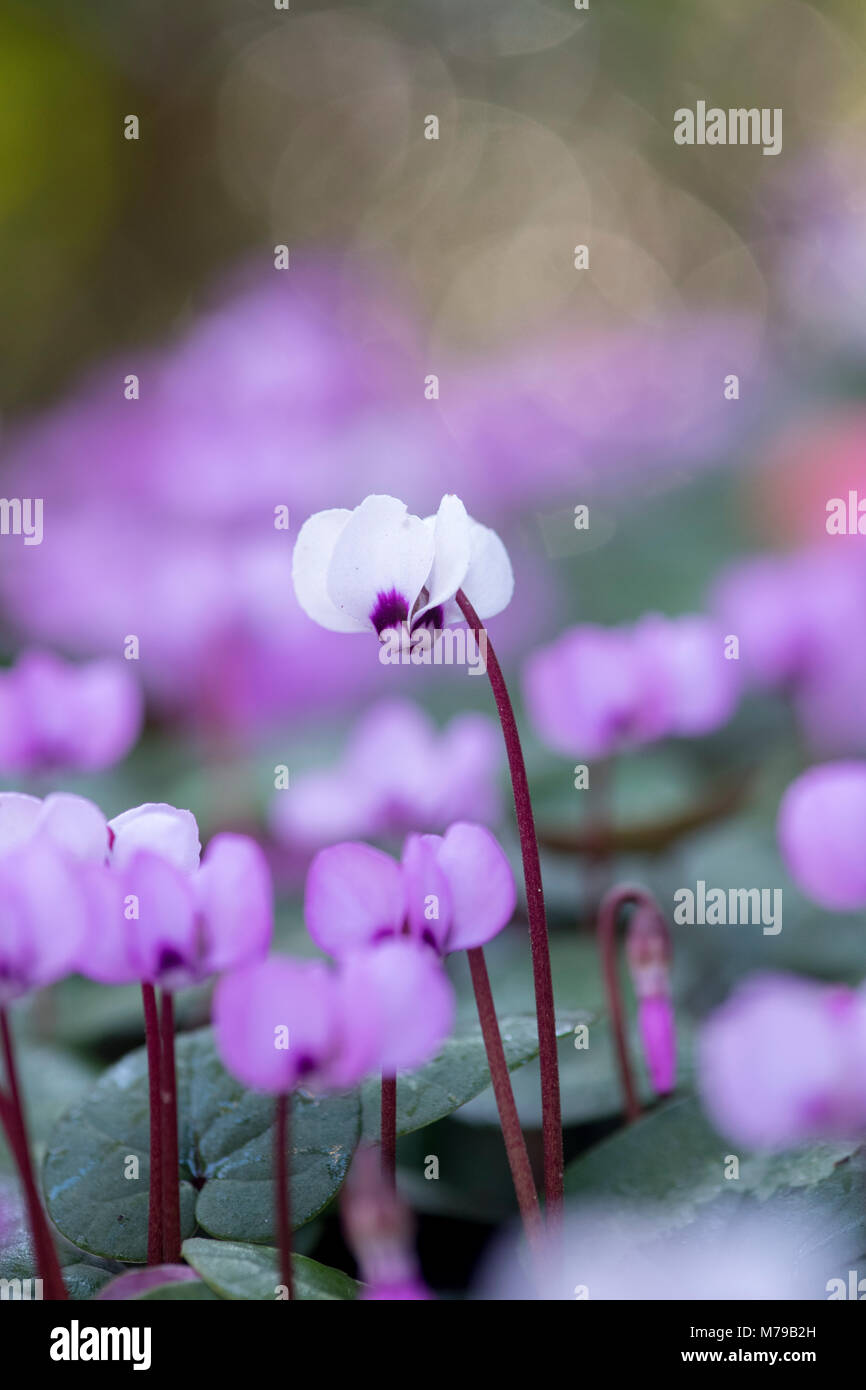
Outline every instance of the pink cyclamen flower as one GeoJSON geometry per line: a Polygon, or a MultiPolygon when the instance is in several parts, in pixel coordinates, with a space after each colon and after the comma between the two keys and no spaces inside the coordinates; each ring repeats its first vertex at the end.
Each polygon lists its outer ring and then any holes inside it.
{"type": "Polygon", "coordinates": [[[434,1297],[422,1279],[414,1249],[414,1221],[410,1210],[393,1185],[384,1179],[377,1152],[366,1146],[356,1151],[348,1177],[341,1194],[341,1218],[346,1241],[355,1257],[363,1284],[358,1301],[429,1301],[434,1297]]]}
{"type": "Polygon", "coordinates": [[[113,765],[126,755],[139,735],[143,719],[143,701],[140,689],[130,669],[122,661],[98,660],[81,665],[70,665],[48,651],[31,650],[22,654],[13,668],[0,673],[0,773],[6,775],[38,773],[66,769],[93,771],[113,765]]]}
{"type": "Polygon", "coordinates": [[[494,616],[507,606],[513,593],[513,574],[507,553],[498,535],[469,517],[461,500],[450,493],[442,498],[437,514],[423,519],[408,512],[405,503],[386,495],[370,495],[355,510],[335,509],[316,513],[303,524],[293,553],[293,578],[296,595],[303,610],[321,626],[338,632],[377,632],[423,623],[433,629],[464,621],[454,597],[462,588],[482,619],[494,616]]]}
{"type": "Polygon", "coordinates": [[[275,795],[271,818],[276,835],[289,846],[315,850],[338,839],[404,834],[419,823],[438,831],[459,818],[488,823],[498,821],[502,806],[496,777],[503,760],[502,740],[497,727],[482,715],[471,713],[456,716],[444,730],[438,731],[425,711],[411,700],[383,700],[367,711],[353,731],[346,753],[335,769],[299,775],[291,787],[275,795]]]}
{"type": "Polygon", "coordinates": [[[554,749],[568,755],[602,758],[628,747],[639,746],[667,736],[694,736],[711,732],[732,715],[739,691],[735,664],[725,660],[721,631],[712,620],[694,614],[672,619],[650,613],[630,627],[608,628],[587,624],[576,627],[530,657],[523,676],[527,709],[542,739],[554,749]]]}
{"type": "Polygon", "coordinates": [[[658,1095],[666,1095],[674,1090],[676,1078],[676,1029],[670,979],[671,945],[667,928],[656,912],[647,905],[640,904],[635,907],[629,922],[626,940],[626,955],[638,1005],[638,1024],[644,1055],[652,1086],[658,1095]]]}
{"type": "Polygon", "coordinates": [[[201,861],[197,823],[190,812],[166,805],[152,804],[135,808],[107,823],[110,849],[104,862],[88,871],[87,884],[94,920],[91,946],[81,970],[102,983],[147,982],[173,990],[201,981],[211,974],[260,958],[269,948],[273,925],[272,886],[263,851],[250,837],[227,833],[213,837],[201,861]]]}
{"type": "Polygon", "coordinates": [[[799,721],[811,745],[828,754],[866,749],[866,716],[862,694],[866,673],[866,565],[855,543],[853,550],[842,541],[821,549],[780,556],[764,556],[738,563],[724,574],[716,586],[713,604],[726,632],[738,635],[741,667],[745,679],[759,687],[776,689],[790,696],[799,721]]]}
{"type": "Polygon", "coordinates": [[[780,803],[777,826],[780,849],[790,873],[803,892],[822,906],[835,910],[855,909],[866,904],[866,763],[850,761],[826,764],[808,769],[789,786],[780,803]]]}
{"type": "Polygon", "coordinates": [[[29,991],[49,985],[78,969],[89,939],[90,911],[83,875],[86,864],[97,863],[108,846],[104,819],[96,806],[82,798],[64,794],[49,796],[46,800],[15,793],[0,794],[0,1006],[29,991]]]}
{"type": "Polygon", "coordinates": [[[792,976],[764,975],[747,980],[705,1023],[700,1035],[698,1057],[700,1091],[708,1114],[722,1134],[755,1148],[772,1150],[820,1139],[849,1138],[866,1133],[866,993],[841,986],[830,986],[792,976]]]}
{"type": "Polygon", "coordinates": [[[305,916],[310,935],[321,949],[338,958],[353,950],[396,937],[406,937],[432,946],[442,957],[452,951],[480,946],[494,937],[510,921],[517,897],[513,875],[506,855],[491,832],[481,825],[457,822],[443,836],[412,835],[406,841],[401,862],[366,844],[349,842],[320,851],[312,862],[306,883],[305,916]]]}
{"type": "Polygon", "coordinates": [[[289,1092],[302,1082],[311,1089],[344,1089],[381,1070],[397,1071],[420,1065],[434,1055],[452,1028],[455,1008],[452,988],[437,958],[411,943],[394,941],[373,952],[354,952],[336,971],[321,962],[274,957],[234,970],[221,978],[215,991],[213,1013],[217,1045],[226,1067],[246,1085],[275,1095],[289,1092]],[[419,996],[424,999],[423,1011],[416,1006],[419,996]]]}

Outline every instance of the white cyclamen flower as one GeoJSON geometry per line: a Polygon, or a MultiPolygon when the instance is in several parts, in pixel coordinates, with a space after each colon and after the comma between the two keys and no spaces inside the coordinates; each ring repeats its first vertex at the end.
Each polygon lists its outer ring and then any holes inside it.
{"type": "Polygon", "coordinates": [[[469,517],[461,500],[451,493],[443,497],[436,515],[422,519],[408,512],[405,503],[386,495],[370,495],[355,510],[335,509],[315,513],[302,525],[293,554],[293,581],[298,601],[306,613],[324,628],[342,632],[386,631],[407,622],[413,627],[422,623],[435,629],[464,620],[454,596],[462,589],[481,620],[495,615],[507,606],[513,591],[513,574],[506,550],[496,533],[469,517]]]}

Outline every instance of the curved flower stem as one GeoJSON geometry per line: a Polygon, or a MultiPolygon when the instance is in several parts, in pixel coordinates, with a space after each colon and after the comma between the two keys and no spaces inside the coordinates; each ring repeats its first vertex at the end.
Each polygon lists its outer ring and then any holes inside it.
{"type": "Polygon", "coordinates": [[[467,622],[478,638],[483,632],[488,676],[501,724],[509,763],[524,870],[535,993],[541,1077],[545,1194],[548,1213],[554,1213],[561,1207],[563,1192],[563,1144],[557,1044],[549,947],[538,847],[524,758],[512,705],[505,681],[487,632],[462,590],[457,591],[456,600],[467,622]]]}
{"type": "Polygon", "coordinates": [[[150,1143],[150,1164],[147,1257],[148,1265],[161,1264],[163,1256],[162,1168],[163,1162],[161,1086],[161,1050],[159,1020],[154,985],[142,983],[142,996],[145,1025],[148,1068],[150,1143]]]}
{"type": "Polygon", "coordinates": [[[286,1288],[289,1300],[294,1298],[290,1180],[288,1155],[291,1141],[291,1099],[286,1093],[277,1096],[275,1118],[274,1162],[276,1221],[281,1281],[286,1288]]]}
{"type": "Polygon", "coordinates": [[[161,1060],[162,1172],[163,1249],[163,1260],[168,1263],[179,1263],[181,1258],[177,1099],[174,1041],[173,994],[163,989],[161,996],[161,1060]]]}
{"type": "Polygon", "coordinates": [[[541,1212],[525,1139],[520,1124],[482,947],[467,949],[467,954],[499,1117],[518,1204],[526,1236],[530,1244],[537,1243],[541,1233],[541,1212]]]}
{"type": "Polygon", "coordinates": [[[396,1077],[383,1074],[381,1080],[381,1154],[382,1172],[389,1187],[393,1189],[396,1187],[396,1110],[397,1106],[396,1077]]]}
{"type": "Polygon", "coordinates": [[[626,1036],[624,1010],[617,966],[616,945],[616,932],[620,912],[627,904],[646,905],[657,913],[658,909],[652,897],[647,891],[636,885],[622,885],[613,888],[606,894],[599,907],[597,932],[602,961],[604,984],[613,1025],[618,1065],[625,1103],[627,1122],[635,1121],[642,1113],[636,1090],[626,1036]]]}
{"type": "Polygon", "coordinates": [[[68,1296],[47,1219],[40,1196],[33,1166],[10,1029],[5,1010],[0,1009],[0,1033],[9,1093],[8,1097],[0,1093],[0,1112],[24,1191],[37,1266],[47,1298],[52,1301],[65,1301],[68,1296]]]}

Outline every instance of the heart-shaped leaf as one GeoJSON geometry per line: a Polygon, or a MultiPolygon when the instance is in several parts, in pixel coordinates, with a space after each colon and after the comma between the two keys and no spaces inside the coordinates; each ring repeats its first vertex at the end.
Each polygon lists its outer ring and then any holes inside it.
{"type": "Polygon", "coordinates": [[[606,1139],[567,1166],[564,1187],[568,1196],[614,1203],[626,1224],[635,1205],[652,1204],[652,1224],[661,1231],[688,1223],[699,1209],[729,1190],[764,1200],[781,1190],[807,1188],[829,1177],[839,1163],[858,1149],[856,1142],[823,1143],[775,1154],[753,1154],[720,1137],[706,1119],[696,1098],[689,1097],[664,1105],[606,1139]]]}
{"type": "MultiPolygon", "coordinates": [[[[39,1155],[53,1126],[74,1099],[83,1094],[95,1083],[97,1073],[92,1065],[58,1049],[36,1044],[19,1044],[17,1048],[21,1087],[25,1105],[29,1137],[35,1154],[39,1155]]],[[[15,1166],[3,1132],[0,1127],[0,1172],[15,1173],[15,1166]]]]}
{"type": "MultiPolygon", "coordinates": [[[[149,1166],[149,1130],[146,1051],[142,1047],[107,1071],[90,1093],[59,1122],[52,1135],[44,1169],[44,1182],[51,1218],[72,1243],[95,1255],[131,1262],[145,1261],[149,1166]]],[[[191,1237],[197,1224],[217,1239],[267,1244],[274,1240],[272,1174],[273,1100],[247,1091],[226,1072],[215,1050],[211,1030],[203,1029],[177,1038],[182,1236],[191,1237]]],[[[376,1138],[379,1125],[379,1086],[374,1080],[359,1090],[333,1096],[294,1096],[291,1129],[292,1210],[296,1227],[308,1222],[328,1204],[342,1183],[359,1137],[362,1099],[367,1137],[376,1138]]],[[[398,1079],[398,1133],[409,1133],[446,1116],[490,1085],[484,1042],[477,1023],[471,1023],[449,1040],[433,1062],[398,1079]]],[[[529,1015],[504,1018],[500,1024],[509,1067],[519,1067],[538,1053],[535,1017],[529,1015]]],[[[558,1035],[567,1036],[587,1015],[573,1014],[559,1019],[558,1035]]]]}
{"type": "MultiPolygon", "coordinates": [[[[194,1238],[183,1242],[183,1257],[220,1298],[235,1300],[275,1301],[282,1286],[276,1250],[271,1247],[233,1242],[194,1238]]],[[[299,1300],[345,1301],[356,1298],[361,1286],[352,1278],[340,1271],[303,1256],[293,1255],[294,1295],[299,1300]]]]}
{"type": "MultiPolygon", "coordinates": [[[[0,1182],[0,1278],[11,1280],[34,1280],[37,1276],[36,1263],[23,1202],[15,1179],[2,1178],[0,1182]]],[[[55,1243],[64,1281],[71,1299],[82,1301],[90,1298],[111,1279],[110,1270],[82,1259],[81,1251],[58,1239],[55,1243]]]]}
{"type": "MultiPolygon", "coordinates": [[[[145,1261],[149,1166],[149,1131],[146,1051],[139,1048],[108,1070],[84,1100],[65,1115],[53,1132],[44,1166],[44,1184],[51,1217],[70,1242],[92,1253],[129,1262],[145,1261]]],[[[225,1071],[216,1053],[210,1028],[177,1038],[177,1058],[182,1235],[191,1236],[197,1222],[214,1235],[263,1242],[273,1239],[272,1154],[273,1100],[247,1091],[225,1071]]],[[[359,1134],[359,1099],[355,1093],[325,1098],[294,1097],[292,1121],[292,1205],[296,1225],[310,1220],[329,1202],[344,1178],[359,1134]]]]}

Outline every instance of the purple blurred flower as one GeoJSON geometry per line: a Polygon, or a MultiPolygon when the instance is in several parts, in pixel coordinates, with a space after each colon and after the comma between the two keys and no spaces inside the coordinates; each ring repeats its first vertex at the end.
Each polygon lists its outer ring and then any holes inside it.
{"type": "Polygon", "coordinates": [[[143,703],[138,683],[123,661],[103,660],[79,666],[69,665],[51,653],[33,650],[22,653],[14,667],[0,674],[0,771],[1,775],[29,774],[66,770],[96,771],[120,761],[135,743],[143,722],[143,703]]]}
{"type": "Polygon", "coordinates": [[[202,981],[210,975],[254,961],[267,953],[273,930],[272,882],[262,849],[249,837],[227,833],[214,836],[200,864],[198,830],[191,813],[167,806],[146,804],[110,821],[111,849],[108,863],[92,869],[86,879],[94,919],[90,945],[82,972],[103,983],[148,982],[172,991],[202,981]]]}
{"type": "Polygon", "coordinates": [[[293,960],[273,956],[223,975],[215,989],[212,1012],[217,1046],[226,1067],[245,1085],[274,1095],[294,1090],[300,1081],[327,1086],[340,1048],[339,1015],[336,977],[323,963],[293,960]]]}
{"type": "Polygon", "coordinates": [[[657,1095],[668,1095],[674,1090],[676,1082],[676,1034],[674,1009],[671,996],[666,993],[640,998],[638,1002],[638,1026],[651,1084],[657,1095]]]}
{"type": "Polygon", "coordinates": [[[703,1025],[698,1056],[701,1095],[711,1120],[724,1135],[757,1149],[778,1149],[818,1139],[851,1138],[866,1132],[866,994],[841,986],[830,986],[787,975],[764,975],[747,980],[703,1025]]]}
{"type": "Polygon", "coordinates": [[[551,645],[533,653],[524,671],[524,690],[529,713],[543,741],[566,755],[596,758],[667,736],[695,736],[716,729],[732,715],[739,694],[736,665],[724,658],[722,633],[711,619],[691,615],[671,619],[650,613],[630,627],[604,628],[588,624],[572,628],[551,645]]]}
{"type": "Polygon", "coordinates": [[[146,803],[122,813],[108,822],[111,863],[115,869],[125,868],[133,857],[141,850],[149,851],[178,868],[185,870],[195,870],[199,866],[201,849],[197,824],[191,812],[163,803],[146,803]]]}
{"type": "MultiPolygon", "coordinates": [[[[291,275],[239,280],[224,300],[202,316],[181,340],[158,355],[137,352],[134,366],[141,382],[140,400],[124,400],[122,387],[130,362],[111,364],[59,406],[6,441],[7,487],[44,498],[47,534],[23,565],[0,554],[0,587],[9,621],[30,639],[81,653],[118,652],[126,634],[135,634],[145,655],[140,668],[150,696],[167,716],[194,716],[198,728],[242,730],[291,711],[344,703],[377,674],[360,651],[313,627],[286,595],[291,589],[291,549],[286,530],[276,529],[276,508],[290,508],[290,520],[331,504],[349,489],[399,487],[423,403],[406,415],[422,377],[413,327],[372,278],[300,258],[291,275]],[[291,458],[304,459],[304,468],[285,468],[291,458]]],[[[442,451],[432,450],[423,470],[434,477],[442,451]]]]}
{"type": "Polygon", "coordinates": [[[502,760],[502,741],[497,727],[483,716],[471,713],[458,716],[440,733],[424,711],[411,701],[385,700],[370,708],[356,726],[340,764],[332,770],[301,775],[272,802],[271,822],[278,837],[292,848],[314,849],[338,839],[404,834],[421,824],[438,830],[459,819],[496,823],[502,811],[497,776],[502,760]]]}
{"type": "Polygon", "coordinates": [[[506,925],[514,912],[516,889],[508,859],[493,835],[483,826],[458,821],[443,836],[413,835],[406,840],[401,863],[367,844],[350,842],[324,849],[315,856],[308,873],[305,897],[305,916],[310,935],[320,948],[338,958],[353,950],[394,938],[408,937],[415,942],[431,945],[440,955],[485,944],[506,925]]]}
{"type": "Polygon", "coordinates": [[[335,972],[323,963],[273,957],[225,974],[215,990],[213,1014],[217,1045],[226,1067],[247,1086],[274,1094],[286,1093],[302,1083],[314,1089],[343,1089],[382,1069],[391,1073],[420,1065],[435,1053],[453,1026],[454,1000],[452,987],[435,956],[407,941],[393,941],[373,951],[352,953],[335,972]]]}
{"type": "Polygon", "coordinates": [[[359,1296],[359,1301],[429,1301],[434,1297],[428,1288],[419,1277],[410,1277],[399,1281],[378,1281],[367,1286],[359,1296]]]}
{"type": "Polygon", "coordinates": [[[27,992],[50,984],[78,969],[89,942],[90,924],[89,900],[84,885],[85,865],[99,862],[107,850],[107,833],[102,815],[92,803],[70,795],[55,795],[43,800],[10,792],[0,795],[0,1006],[27,992]]]}
{"type": "Polygon", "coordinates": [[[796,779],[787,789],[780,804],[777,829],[781,851],[792,877],[804,893],[823,906],[835,910],[853,909],[866,905],[866,762],[837,762],[811,768],[796,779]]]}
{"type": "Polygon", "coordinates": [[[342,1085],[351,1084],[357,1077],[375,1074],[395,1076],[398,1072],[419,1067],[433,1057],[452,1030],[455,1014],[455,993],[440,961],[433,953],[409,939],[385,939],[373,949],[354,950],[341,959],[337,973],[339,1012],[343,1021],[341,1055],[335,1066],[335,1076],[342,1085]]]}
{"type": "Polygon", "coordinates": [[[212,974],[260,957],[267,951],[272,933],[271,891],[264,856],[254,842],[242,836],[218,835],[211,842],[198,871],[188,875],[154,853],[139,851],[123,873],[104,872],[99,880],[102,890],[99,934],[84,973],[106,983],[145,981],[173,991],[200,982],[212,974]]]}
{"type": "Polygon", "coordinates": [[[698,1205],[687,1226],[671,1223],[669,1207],[651,1202],[605,1203],[584,1200],[566,1213],[562,1228],[547,1237],[547,1249],[533,1259],[525,1244],[510,1235],[498,1239],[485,1254],[473,1297],[485,1300],[589,1301],[590,1307],[600,1301],[789,1300],[826,1298],[826,1273],[851,1255],[844,1233],[829,1232],[826,1242],[814,1241],[815,1222],[794,1212],[752,1205],[741,1210],[732,1203],[720,1218],[716,1204],[698,1205]]]}
{"type": "Polygon", "coordinates": [[[428,1301],[434,1297],[421,1278],[414,1249],[414,1222],[410,1210],[393,1185],[384,1178],[378,1151],[370,1147],[361,1147],[355,1152],[348,1178],[343,1188],[340,1201],[342,1224],[346,1242],[355,1256],[363,1286],[359,1301],[428,1301]]]}
{"type": "Polygon", "coordinates": [[[578,333],[570,330],[555,332],[492,360],[464,364],[438,404],[450,435],[460,449],[466,474],[465,495],[473,507],[537,508],[541,502],[574,498],[576,482],[584,496],[624,492],[631,483],[638,484],[641,496],[725,456],[748,427],[750,416],[729,410],[718,388],[733,361],[747,363],[757,377],[763,373],[760,320],[746,315],[683,315],[629,329],[578,333]]]}
{"type": "Polygon", "coordinates": [[[353,511],[340,508],[316,513],[304,522],[294,548],[292,572],[296,595],[305,612],[327,630],[350,633],[375,631],[378,635],[407,623],[437,628],[464,620],[454,598],[462,587],[481,618],[492,617],[507,606],[513,591],[513,575],[507,553],[496,533],[469,518],[459,497],[446,493],[435,516],[422,519],[409,513],[404,503],[390,496],[370,495],[353,511]]]}
{"type": "Polygon", "coordinates": [[[861,696],[866,680],[866,564],[856,551],[836,547],[778,557],[762,557],[733,565],[716,584],[713,605],[725,632],[739,637],[740,663],[746,680],[759,686],[789,692],[801,724],[812,745],[826,752],[840,752],[866,747],[866,706],[861,696]]]}
{"type": "Polygon", "coordinates": [[[638,1024],[644,1055],[652,1086],[658,1095],[666,1095],[674,1090],[676,1078],[676,1030],[670,978],[672,951],[670,937],[666,926],[655,910],[644,904],[638,904],[629,919],[626,941],[626,955],[638,1006],[638,1024]]]}
{"type": "Polygon", "coordinates": [[[100,1290],[97,1296],[97,1301],[105,1301],[137,1299],[150,1290],[168,1284],[194,1282],[199,1283],[203,1282],[198,1274],[188,1266],[175,1264],[160,1264],[141,1269],[136,1269],[114,1278],[100,1290]]]}

